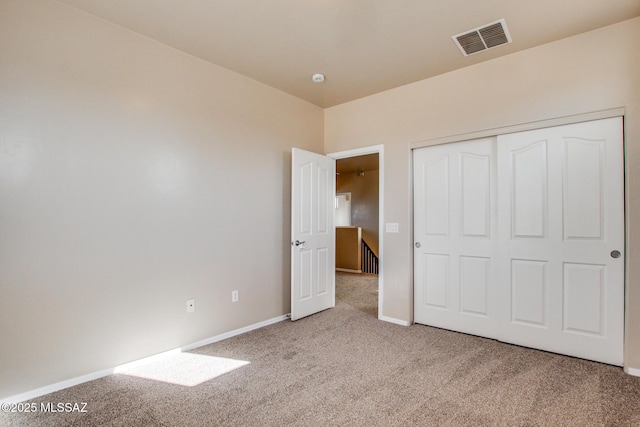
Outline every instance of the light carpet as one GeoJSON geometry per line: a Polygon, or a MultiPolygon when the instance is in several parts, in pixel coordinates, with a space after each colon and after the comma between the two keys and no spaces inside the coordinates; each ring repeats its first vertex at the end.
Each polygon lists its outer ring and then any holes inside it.
{"type": "Polygon", "coordinates": [[[45,413],[1,415],[0,423],[13,426],[98,426],[412,426],[450,425],[461,426],[640,426],[640,378],[624,374],[621,368],[501,343],[496,341],[419,325],[404,327],[376,320],[376,277],[372,276],[337,273],[337,307],[295,322],[286,321],[194,350],[190,353],[250,362],[245,365],[192,387],[188,387],[120,374],[106,377],[41,397],[31,402],[87,402],[87,414],[45,413]]]}

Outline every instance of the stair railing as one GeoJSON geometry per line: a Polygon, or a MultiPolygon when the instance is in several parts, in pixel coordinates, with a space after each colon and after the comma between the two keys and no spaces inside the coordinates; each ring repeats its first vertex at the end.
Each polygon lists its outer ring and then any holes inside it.
{"type": "Polygon", "coordinates": [[[378,274],[378,258],[377,256],[366,242],[364,239],[361,242],[361,269],[363,273],[378,274]]]}

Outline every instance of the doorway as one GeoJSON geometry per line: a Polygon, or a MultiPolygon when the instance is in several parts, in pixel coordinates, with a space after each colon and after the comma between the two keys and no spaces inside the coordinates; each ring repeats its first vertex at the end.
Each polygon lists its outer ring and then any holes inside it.
{"type": "MultiPolygon", "coordinates": [[[[349,193],[349,201],[351,212],[350,219],[350,225],[341,226],[340,234],[349,235],[354,235],[358,243],[353,248],[352,252],[358,255],[359,259],[352,260],[348,268],[342,268],[336,263],[337,269],[342,272],[347,271],[351,274],[370,274],[377,283],[378,307],[377,314],[379,319],[383,319],[383,230],[382,225],[384,208],[383,197],[384,170],[383,151],[383,145],[328,154],[336,161],[335,199],[339,208],[340,200],[338,195],[345,199],[345,194],[349,193]]],[[[336,254],[343,245],[337,236],[336,241],[336,254]]]]}

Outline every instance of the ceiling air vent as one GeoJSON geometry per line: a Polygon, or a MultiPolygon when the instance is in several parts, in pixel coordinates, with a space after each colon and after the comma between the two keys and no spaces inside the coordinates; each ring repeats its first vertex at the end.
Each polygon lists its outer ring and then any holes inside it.
{"type": "Polygon", "coordinates": [[[505,20],[501,19],[492,23],[452,37],[454,41],[465,57],[466,56],[485,50],[504,44],[512,42],[507,28],[505,20]]]}

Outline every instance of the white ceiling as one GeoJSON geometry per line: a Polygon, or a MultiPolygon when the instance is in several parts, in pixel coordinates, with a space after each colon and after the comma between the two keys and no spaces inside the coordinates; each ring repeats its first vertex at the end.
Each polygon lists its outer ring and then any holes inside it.
{"type": "Polygon", "coordinates": [[[640,16],[640,0],[172,0],[59,0],[65,3],[200,58],[244,75],[323,107],[328,107],[518,51],[640,16]],[[497,20],[505,18],[513,43],[465,57],[460,52],[451,37],[497,20]],[[311,82],[311,75],[318,72],[326,74],[326,83],[318,84],[311,82]]]}

